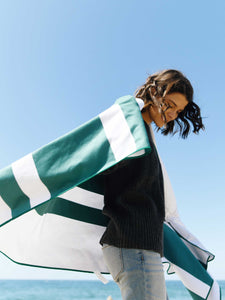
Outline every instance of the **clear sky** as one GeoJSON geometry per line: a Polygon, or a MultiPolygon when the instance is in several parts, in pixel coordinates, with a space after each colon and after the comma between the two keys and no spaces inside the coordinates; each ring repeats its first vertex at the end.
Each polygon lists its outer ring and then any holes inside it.
{"type": "MultiPolygon", "coordinates": [[[[186,225],[217,258],[209,266],[210,271],[216,279],[225,279],[225,264],[224,257],[225,241],[224,237],[225,219],[225,164],[224,160],[225,134],[225,124],[224,120],[225,100],[225,2],[221,0],[216,1],[144,0],[68,0],[64,1],[54,0],[9,0],[0,2],[0,99],[1,103],[0,132],[1,143],[0,154],[0,168],[7,165],[67,132],[93,117],[111,105],[120,96],[134,93],[137,87],[141,85],[149,74],[165,68],[173,68],[181,70],[193,84],[195,92],[195,100],[201,108],[206,130],[197,136],[193,134],[186,141],[178,137],[164,137],[157,133],[156,137],[160,154],[166,166],[172,182],[177,199],[181,218],[186,225]]],[[[22,267],[12,263],[0,254],[0,278],[92,278],[79,273],[56,271],[22,267]]]]}

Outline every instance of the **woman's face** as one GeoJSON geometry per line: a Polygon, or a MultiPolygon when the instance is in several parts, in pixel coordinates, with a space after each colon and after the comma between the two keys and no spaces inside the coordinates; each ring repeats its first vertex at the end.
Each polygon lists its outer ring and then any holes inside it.
{"type": "Polygon", "coordinates": [[[160,129],[165,124],[176,119],[179,113],[182,112],[188,103],[187,97],[180,93],[173,93],[166,95],[162,102],[161,106],[162,114],[159,109],[156,105],[149,105],[149,103],[145,105],[146,109],[142,114],[144,121],[149,124],[153,121],[160,129]]]}

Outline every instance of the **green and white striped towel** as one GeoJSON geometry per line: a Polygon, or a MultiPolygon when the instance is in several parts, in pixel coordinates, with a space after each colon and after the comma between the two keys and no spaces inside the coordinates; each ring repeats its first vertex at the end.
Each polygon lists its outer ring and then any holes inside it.
{"type": "MultiPolygon", "coordinates": [[[[10,166],[0,171],[0,251],[17,263],[21,264],[41,267],[81,271],[86,272],[109,273],[103,261],[99,240],[106,227],[108,220],[102,213],[104,188],[101,172],[114,165],[124,159],[131,159],[151,151],[140,110],[143,106],[143,101],[130,96],[125,96],[117,100],[115,104],[95,118],[69,133],[17,161],[10,166]]],[[[194,299],[220,300],[220,290],[217,284],[206,271],[207,262],[214,258],[185,227],[180,220],[177,211],[176,202],[168,176],[162,163],[164,179],[165,193],[166,221],[164,225],[164,262],[170,265],[168,272],[176,272],[194,299]]]]}

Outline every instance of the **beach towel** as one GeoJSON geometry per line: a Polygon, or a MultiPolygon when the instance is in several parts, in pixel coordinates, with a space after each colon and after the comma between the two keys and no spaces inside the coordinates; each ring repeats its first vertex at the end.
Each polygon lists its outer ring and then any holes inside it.
{"type": "MultiPolygon", "coordinates": [[[[144,102],[129,95],[118,99],[111,107],[83,125],[32,153],[27,155],[0,171],[0,251],[13,261],[20,264],[40,267],[87,272],[93,272],[99,275],[108,271],[104,263],[99,242],[101,236],[105,230],[108,220],[102,213],[104,194],[104,182],[101,173],[124,159],[134,159],[151,151],[142,116],[140,112],[144,102]]],[[[165,168],[161,162],[163,171],[166,215],[164,226],[164,253],[163,262],[169,266],[167,272],[177,274],[188,290],[193,299],[203,299],[216,300],[220,299],[220,290],[218,284],[207,272],[207,263],[215,257],[186,229],[179,217],[175,197],[165,168]]]]}

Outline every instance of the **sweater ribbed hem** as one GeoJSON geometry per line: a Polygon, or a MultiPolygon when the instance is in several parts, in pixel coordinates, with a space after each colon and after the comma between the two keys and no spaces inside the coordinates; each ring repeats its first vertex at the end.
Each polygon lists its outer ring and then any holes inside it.
{"type": "Polygon", "coordinates": [[[128,222],[124,222],[116,228],[110,221],[107,228],[100,241],[101,245],[106,244],[112,245],[119,248],[142,249],[147,250],[151,250],[156,252],[163,256],[163,223],[159,224],[157,221],[157,224],[151,225],[151,223],[146,223],[144,220],[135,223],[136,227],[137,225],[138,230],[132,230],[129,220],[128,222]],[[150,226],[145,225],[147,224],[150,226]]]}

